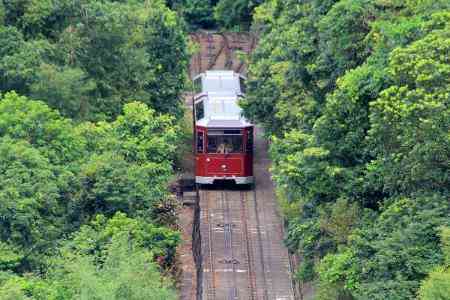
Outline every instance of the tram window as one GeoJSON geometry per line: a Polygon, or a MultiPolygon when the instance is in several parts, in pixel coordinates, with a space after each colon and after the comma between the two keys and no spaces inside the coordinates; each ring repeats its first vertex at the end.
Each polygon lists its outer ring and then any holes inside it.
{"type": "Polygon", "coordinates": [[[253,149],[253,143],[254,141],[253,132],[252,130],[248,130],[247,133],[247,140],[246,149],[247,153],[252,153],[253,149]]]}
{"type": "Polygon", "coordinates": [[[201,79],[203,78],[199,77],[198,78],[194,80],[193,85],[194,89],[194,93],[197,94],[201,93],[202,89],[202,83],[201,79]]]}
{"type": "Polygon", "coordinates": [[[241,93],[245,94],[246,93],[246,89],[245,80],[241,77],[239,77],[239,80],[241,93]]]}
{"type": "Polygon", "coordinates": [[[208,135],[208,145],[207,149],[208,153],[238,153],[242,152],[242,135],[208,135]]]}
{"type": "Polygon", "coordinates": [[[195,104],[195,114],[196,120],[200,120],[200,119],[204,118],[204,105],[203,101],[201,101],[195,104]]]}
{"type": "Polygon", "coordinates": [[[204,132],[200,131],[198,131],[197,134],[197,152],[199,153],[203,153],[204,151],[204,132]]]}

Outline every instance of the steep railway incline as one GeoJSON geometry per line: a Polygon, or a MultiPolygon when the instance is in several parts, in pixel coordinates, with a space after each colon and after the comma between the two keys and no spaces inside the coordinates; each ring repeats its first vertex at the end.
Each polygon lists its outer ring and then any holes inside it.
{"type": "Polygon", "coordinates": [[[268,167],[267,152],[265,142],[261,139],[257,139],[255,166],[256,185],[254,190],[238,190],[230,188],[201,189],[200,194],[200,203],[201,217],[200,228],[202,240],[203,274],[203,299],[207,300],[256,299],[294,299],[294,290],[291,277],[291,267],[287,249],[282,245],[283,231],[281,220],[278,214],[268,167]]]}
{"type": "Polygon", "coordinates": [[[237,57],[239,52],[247,54],[251,53],[255,47],[257,42],[256,37],[250,34],[240,33],[213,33],[205,31],[200,31],[190,34],[191,41],[199,47],[197,54],[193,55],[190,65],[189,74],[191,78],[198,74],[205,72],[207,70],[233,70],[238,73],[245,75],[247,71],[245,63],[237,57]]]}
{"type": "MultiPolygon", "coordinates": [[[[200,218],[193,221],[198,225],[200,236],[197,242],[193,242],[195,255],[201,263],[197,264],[198,274],[192,278],[193,271],[184,272],[181,299],[226,300],[244,299],[259,300],[285,300],[296,299],[293,285],[290,258],[283,244],[283,229],[281,217],[278,215],[273,186],[268,169],[270,164],[268,158],[266,141],[257,134],[254,161],[255,190],[243,190],[227,187],[204,188],[199,191],[198,205],[196,211],[200,212],[200,218]],[[199,284],[196,296],[193,290],[193,285],[188,283],[194,279],[199,284]]],[[[191,40],[199,46],[199,52],[192,57],[189,72],[191,78],[207,70],[231,70],[246,75],[247,69],[245,63],[238,58],[237,51],[249,54],[256,45],[257,39],[249,34],[228,33],[222,34],[205,32],[191,33],[191,40]]],[[[192,96],[187,93],[185,102],[191,107],[192,96]]],[[[185,170],[190,175],[189,167],[185,170]]],[[[196,237],[196,229],[192,235],[196,237]]]]}

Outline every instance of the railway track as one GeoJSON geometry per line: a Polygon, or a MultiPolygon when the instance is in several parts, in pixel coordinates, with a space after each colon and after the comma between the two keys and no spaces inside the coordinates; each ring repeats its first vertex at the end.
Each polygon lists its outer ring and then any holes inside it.
{"type": "Polygon", "coordinates": [[[245,62],[239,59],[236,54],[236,50],[249,54],[256,48],[257,39],[253,34],[235,33],[214,33],[203,31],[190,33],[191,40],[199,47],[199,51],[191,58],[189,73],[191,78],[207,70],[231,70],[245,75],[246,71],[246,67],[245,62]]]}
{"type": "Polygon", "coordinates": [[[204,299],[225,299],[229,300],[240,299],[258,299],[258,293],[256,289],[256,282],[252,249],[252,236],[249,231],[247,220],[248,216],[246,198],[247,200],[247,191],[207,190],[201,191],[201,199],[205,201],[203,208],[203,213],[207,222],[209,235],[208,241],[206,241],[208,250],[208,257],[204,257],[208,262],[208,267],[205,278],[207,289],[204,299]]]}
{"type": "Polygon", "coordinates": [[[273,222],[259,205],[256,192],[245,190],[200,190],[200,199],[203,222],[202,239],[204,270],[203,283],[203,300],[224,299],[228,300],[243,299],[260,300],[279,299],[294,299],[289,284],[278,286],[280,271],[284,274],[281,280],[289,283],[289,266],[279,258],[287,258],[287,254],[281,246],[274,252],[272,232],[263,223],[271,224],[273,222]]]}
{"type": "MultiPolygon", "coordinates": [[[[283,227],[277,211],[273,187],[268,170],[267,146],[262,139],[257,139],[255,143],[256,151],[254,171],[257,184],[255,190],[217,189],[203,189],[199,191],[201,248],[202,248],[202,270],[201,297],[196,300],[233,300],[240,299],[263,300],[295,300],[291,275],[291,264],[287,250],[283,245],[283,227]]],[[[236,50],[249,54],[256,47],[257,38],[250,34],[217,34],[205,32],[191,33],[191,40],[199,46],[199,52],[192,57],[190,68],[191,78],[207,70],[231,70],[245,75],[247,68],[244,61],[237,58],[236,50]]]]}

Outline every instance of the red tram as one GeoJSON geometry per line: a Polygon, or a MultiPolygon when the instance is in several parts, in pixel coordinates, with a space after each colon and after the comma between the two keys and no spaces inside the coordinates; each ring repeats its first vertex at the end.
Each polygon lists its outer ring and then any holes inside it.
{"type": "Polygon", "coordinates": [[[232,71],[207,71],[194,78],[194,123],[196,176],[195,181],[199,184],[212,184],[217,180],[231,180],[238,184],[253,184],[253,150],[254,126],[243,117],[238,102],[245,92],[245,77],[232,71]]]}

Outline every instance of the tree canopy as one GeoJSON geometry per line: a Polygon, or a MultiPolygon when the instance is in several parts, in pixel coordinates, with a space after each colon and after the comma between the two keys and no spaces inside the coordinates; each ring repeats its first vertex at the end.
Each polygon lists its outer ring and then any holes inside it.
{"type": "Polygon", "coordinates": [[[438,285],[443,272],[430,273],[443,263],[444,252],[439,247],[440,227],[449,224],[450,133],[449,84],[450,7],[446,1],[380,1],[376,0],[346,1],[274,1],[266,2],[256,9],[254,28],[260,32],[260,43],[250,58],[247,95],[242,103],[246,116],[262,124],[271,140],[272,172],[288,227],[286,242],[290,249],[304,258],[297,275],[301,281],[314,281],[318,287],[318,299],[411,299],[416,297],[422,280],[432,273],[425,286],[438,285]]]}
{"type": "Polygon", "coordinates": [[[170,272],[175,262],[175,250],[181,238],[174,228],[174,200],[169,193],[168,184],[172,180],[179,149],[184,111],[182,94],[187,78],[188,49],[184,21],[161,0],[149,1],[136,0],[122,1],[107,0],[59,1],[24,0],[20,1],[0,1],[0,299],[176,299],[170,272]]]}
{"type": "Polygon", "coordinates": [[[258,5],[264,2],[263,0],[166,0],[167,4],[182,16],[191,30],[206,29],[232,30],[243,31],[249,30],[252,22],[254,11],[258,5]]]}
{"type": "MultiPolygon", "coordinates": [[[[121,283],[108,275],[109,269],[105,266],[104,273],[94,274],[96,267],[90,261],[98,255],[94,252],[107,248],[117,232],[127,232],[132,235],[138,249],[120,248],[123,254],[136,250],[136,260],[131,260],[128,265],[117,266],[117,272],[134,272],[129,275],[138,277],[139,271],[130,269],[130,265],[143,264],[147,256],[152,261],[159,257],[166,263],[161,267],[171,267],[179,238],[177,234],[164,226],[164,216],[160,215],[160,207],[171,203],[167,183],[171,177],[179,133],[174,117],[158,114],[144,104],[135,102],[126,104],[121,115],[113,122],[83,123],[78,124],[64,117],[41,101],[34,101],[14,93],[7,93],[0,101],[0,211],[3,219],[0,225],[0,272],[14,272],[18,274],[54,269],[51,262],[55,252],[59,251],[69,235],[77,231],[70,243],[82,256],[63,258],[57,266],[69,267],[74,276],[83,276],[85,272],[116,284],[119,293],[121,283]],[[148,249],[153,255],[141,254],[140,248],[148,249]],[[92,228],[82,225],[96,219],[92,228]],[[86,268],[78,271],[72,268],[80,264],[86,268]]],[[[0,280],[0,295],[15,295],[3,297],[16,297],[42,279],[38,277],[24,278],[15,276],[11,279],[0,280]]],[[[57,299],[74,299],[81,295],[71,293],[80,287],[68,286],[69,294],[57,299]]],[[[102,262],[115,258],[102,252],[102,262]]],[[[144,289],[147,281],[141,281],[141,285],[129,288],[144,289]]],[[[154,277],[161,276],[153,269],[147,271],[154,277]]],[[[29,292],[36,297],[30,299],[51,299],[29,292]]],[[[53,278],[48,278],[50,283],[54,292],[53,278]]],[[[90,283],[100,285],[103,279],[90,283]]],[[[110,299],[105,293],[100,299],[110,299]]]]}
{"type": "Polygon", "coordinates": [[[4,92],[14,90],[21,94],[45,101],[50,106],[57,109],[64,115],[72,118],[86,120],[111,120],[120,114],[123,105],[132,101],[140,101],[161,112],[182,116],[182,104],[180,95],[184,88],[187,60],[186,37],[183,32],[183,25],[175,13],[166,8],[162,1],[38,1],[7,1],[1,8],[3,18],[0,24],[0,91],[4,92]]]}

